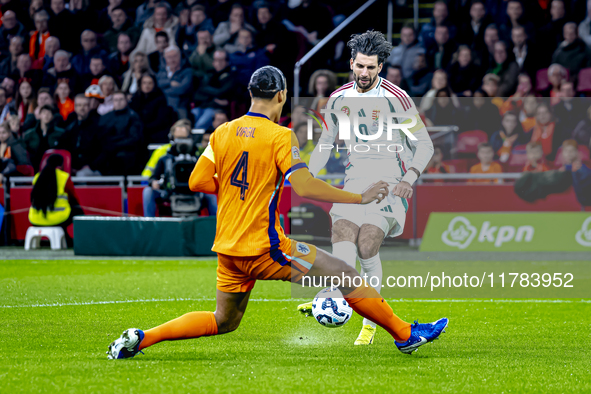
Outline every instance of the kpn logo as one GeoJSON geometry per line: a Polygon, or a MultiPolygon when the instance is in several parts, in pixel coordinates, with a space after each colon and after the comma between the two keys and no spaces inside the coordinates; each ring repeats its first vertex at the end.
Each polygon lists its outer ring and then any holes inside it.
{"type": "Polygon", "coordinates": [[[491,226],[491,221],[484,221],[479,229],[472,225],[468,219],[462,216],[457,216],[452,219],[449,224],[447,229],[442,234],[442,241],[447,245],[461,249],[465,249],[470,246],[474,239],[481,243],[486,242],[494,243],[495,247],[499,248],[505,243],[513,241],[516,242],[531,242],[534,235],[534,230],[533,226],[527,225],[515,227],[510,225],[498,226],[491,226]]]}
{"type": "Polygon", "coordinates": [[[578,243],[583,246],[591,247],[591,216],[584,221],[580,230],[576,233],[575,238],[577,242],[578,243]]]}

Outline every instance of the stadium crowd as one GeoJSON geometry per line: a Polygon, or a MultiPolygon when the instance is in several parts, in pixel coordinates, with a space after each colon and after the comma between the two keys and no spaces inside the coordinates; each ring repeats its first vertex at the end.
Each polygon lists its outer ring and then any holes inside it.
{"type": "MultiPolygon", "coordinates": [[[[64,149],[71,153],[72,173],[79,175],[152,175],[159,158],[167,154],[170,144],[151,155],[148,144],[168,144],[175,134],[174,122],[184,121],[188,128],[204,129],[201,150],[217,125],[246,113],[249,97],[246,87],[253,70],[270,63],[284,71],[291,87],[294,63],[357,7],[357,2],[297,0],[282,1],[188,0],[157,1],[153,0],[0,0],[0,176],[38,173],[44,153],[49,149],[64,149]]],[[[428,172],[496,172],[502,170],[541,170],[568,164],[562,157],[562,145],[575,146],[578,160],[588,160],[591,135],[591,107],[584,97],[591,89],[591,0],[473,0],[435,1],[431,21],[416,29],[409,23],[400,28],[400,41],[383,67],[382,76],[407,91],[414,99],[427,125],[458,125],[461,131],[451,145],[442,143],[430,166],[428,172]],[[471,149],[461,149],[467,140],[476,141],[471,149]]],[[[301,89],[300,95],[314,97],[312,107],[321,108],[332,91],[347,80],[349,54],[343,46],[349,32],[345,30],[302,70],[309,83],[301,89]]],[[[299,128],[304,114],[296,108],[293,114],[285,113],[284,124],[299,128]]],[[[328,172],[342,172],[344,156],[337,153],[327,167],[328,172]]],[[[309,155],[314,145],[302,138],[302,156],[309,155]]],[[[388,2],[380,1],[377,5],[385,10],[388,2]]]]}

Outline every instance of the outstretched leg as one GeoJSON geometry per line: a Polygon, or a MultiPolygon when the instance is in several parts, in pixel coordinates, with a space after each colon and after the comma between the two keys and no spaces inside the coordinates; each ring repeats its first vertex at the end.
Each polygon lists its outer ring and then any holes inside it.
{"type": "Polygon", "coordinates": [[[315,262],[307,275],[310,276],[327,276],[344,277],[346,279],[339,288],[347,301],[356,312],[363,317],[375,322],[382,327],[392,335],[397,342],[404,342],[409,339],[411,332],[411,324],[404,321],[394,314],[391,308],[382,298],[376,290],[365,283],[356,270],[348,265],[343,261],[318,248],[315,262]],[[355,287],[353,283],[362,283],[360,287],[355,287]]]}
{"type": "Polygon", "coordinates": [[[227,333],[233,331],[238,327],[246,309],[251,291],[236,293],[228,293],[217,290],[216,303],[216,312],[205,311],[191,312],[154,328],[144,331],[134,328],[125,330],[120,337],[109,345],[108,359],[118,359],[134,357],[137,353],[146,348],[162,341],[188,339],[227,333]]]}
{"type": "Polygon", "coordinates": [[[212,312],[206,311],[190,312],[178,318],[151,329],[144,332],[145,336],[140,345],[140,350],[162,341],[173,340],[188,339],[227,333],[237,329],[245,312],[250,294],[250,291],[243,293],[228,293],[217,290],[216,299],[216,311],[212,312]]]}

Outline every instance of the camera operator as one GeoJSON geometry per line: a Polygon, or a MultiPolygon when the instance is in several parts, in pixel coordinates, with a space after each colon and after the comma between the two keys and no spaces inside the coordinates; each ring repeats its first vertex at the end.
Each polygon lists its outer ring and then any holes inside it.
{"type": "MultiPolygon", "coordinates": [[[[191,124],[184,120],[179,120],[171,127],[171,131],[169,135],[170,142],[170,147],[164,155],[160,157],[149,179],[149,186],[143,190],[143,200],[144,216],[148,217],[152,217],[156,216],[156,207],[158,202],[165,201],[170,201],[173,195],[182,195],[192,196],[196,195],[189,190],[188,185],[185,188],[183,179],[178,179],[179,171],[175,171],[175,164],[179,165],[180,172],[187,174],[187,179],[197,160],[198,152],[198,148],[191,137],[191,124]]],[[[198,195],[208,209],[210,215],[214,215],[217,210],[217,202],[215,195],[198,195]]]]}

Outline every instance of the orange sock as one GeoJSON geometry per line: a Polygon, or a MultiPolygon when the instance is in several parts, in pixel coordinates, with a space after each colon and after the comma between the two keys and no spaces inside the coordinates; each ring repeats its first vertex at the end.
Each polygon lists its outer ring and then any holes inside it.
{"type": "Polygon", "coordinates": [[[410,336],[410,331],[411,324],[403,321],[398,316],[394,314],[392,309],[379,294],[375,289],[364,283],[364,286],[359,287],[344,297],[354,311],[363,317],[368,319],[374,322],[389,332],[397,342],[405,342],[410,336]]]}
{"type": "Polygon", "coordinates": [[[169,340],[174,340],[195,338],[205,336],[217,335],[218,330],[216,320],[213,312],[208,312],[202,311],[200,312],[191,312],[161,325],[144,332],[145,336],[140,346],[140,350],[162,341],[169,340]]]}

